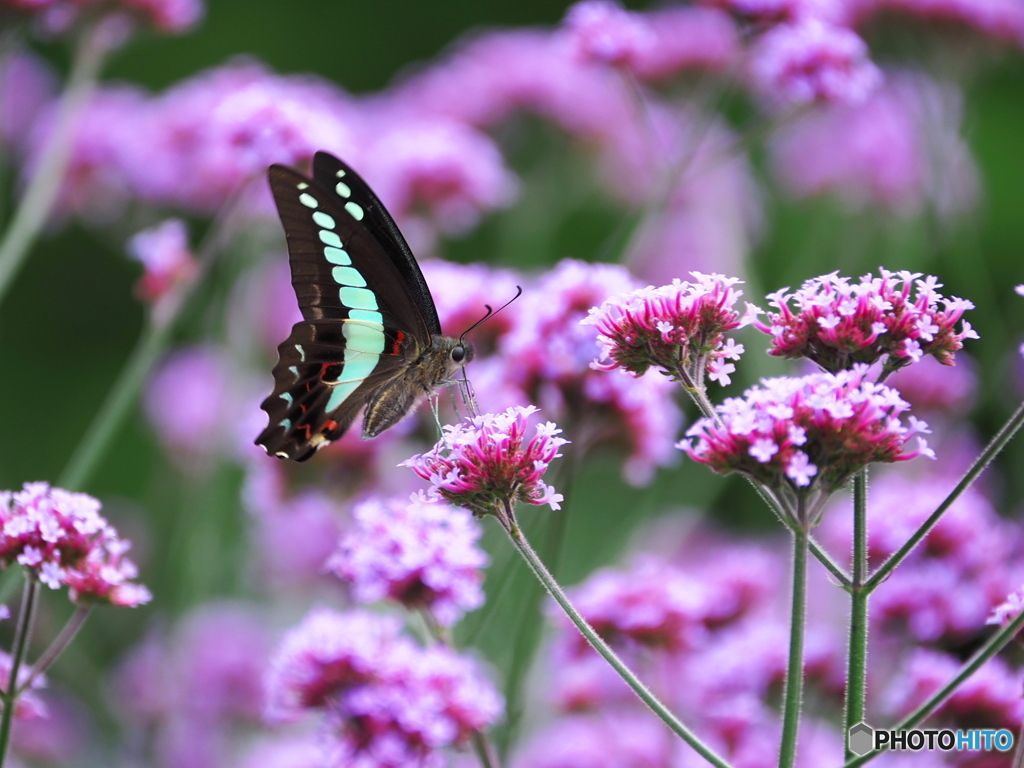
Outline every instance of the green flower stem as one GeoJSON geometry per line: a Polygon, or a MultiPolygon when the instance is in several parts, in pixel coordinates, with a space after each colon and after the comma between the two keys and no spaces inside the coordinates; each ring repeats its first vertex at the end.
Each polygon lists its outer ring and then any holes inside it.
{"type": "MultiPolygon", "coordinates": [[[[864,720],[867,678],[868,606],[870,594],[864,587],[868,569],[867,502],[867,468],[856,474],[853,481],[854,501],[852,581],[850,587],[850,621],[848,647],[846,706],[844,722],[844,734],[848,734],[850,728],[864,720]]],[[[854,755],[850,750],[847,740],[845,759],[850,760],[854,755]]]]}
{"type": "Polygon", "coordinates": [[[471,742],[475,753],[482,768],[500,768],[500,765],[494,752],[493,747],[485,735],[479,731],[474,731],[471,738],[471,742]]]}
{"type": "Polygon", "coordinates": [[[974,462],[957,485],[935,511],[915,532],[901,548],[891,555],[866,583],[864,589],[869,594],[875,590],[910,553],[916,546],[934,527],[945,512],[954,502],[974,481],[1024,424],[1024,404],[1023,402],[974,462]]]}
{"type": "Polygon", "coordinates": [[[109,49],[106,39],[109,35],[105,33],[102,22],[83,30],[77,42],[66,87],[61,97],[54,122],[35,171],[27,186],[0,244],[0,303],[9,290],[29,251],[50,215],[57,198],[71,155],[76,124],[95,89],[100,71],[109,49]]]}
{"type": "Polygon", "coordinates": [[[11,651],[11,667],[7,682],[0,698],[4,704],[0,716],[0,767],[4,763],[10,740],[11,729],[19,691],[17,682],[22,665],[26,657],[39,595],[39,582],[34,576],[26,573],[22,600],[14,639],[11,651]]]}
{"type": "Polygon", "coordinates": [[[29,688],[36,678],[48,670],[74,638],[91,611],[94,604],[88,603],[78,605],[76,609],[59,634],[32,667],[30,674],[25,681],[17,689],[18,696],[29,688]]]}
{"type": "MultiPolygon", "coordinates": [[[[891,726],[892,730],[910,729],[919,725],[945,702],[956,690],[964,682],[969,678],[985,663],[1011,642],[1024,626],[1024,611],[1011,621],[1008,625],[997,632],[982,646],[971,657],[963,666],[957,675],[916,709],[895,725],[891,726]]],[[[856,768],[881,754],[884,750],[873,750],[864,755],[848,761],[844,764],[843,768],[856,768]]]]}
{"type": "Polygon", "coordinates": [[[797,738],[802,707],[804,642],[806,621],[807,571],[809,536],[806,528],[798,527],[793,531],[792,600],[789,654],[783,702],[783,726],[780,747],[779,768],[792,768],[795,763],[797,748],[797,738]]]}
{"type": "Polygon", "coordinates": [[[58,480],[58,486],[68,489],[80,489],[87,483],[120,427],[152,370],[169,344],[176,321],[209,268],[231,229],[237,204],[243,197],[248,184],[244,182],[237,192],[226,201],[197,253],[199,267],[193,281],[181,285],[155,303],[150,310],[145,327],[128,360],[58,480]]]}
{"type": "Polygon", "coordinates": [[[615,670],[645,704],[677,735],[716,768],[730,768],[730,764],[718,755],[678,719],[634,674],[596,632],[576,609],[522,534],[508,500],[504,504],[504,514],[496,515],[516,548],[539,580],[590,644],[615,670]]]}

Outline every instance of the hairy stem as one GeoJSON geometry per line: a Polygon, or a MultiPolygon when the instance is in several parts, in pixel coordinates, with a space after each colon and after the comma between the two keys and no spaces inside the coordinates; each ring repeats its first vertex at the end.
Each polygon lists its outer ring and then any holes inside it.
{"type": "Polygon", "coordinates": [[[74,638],[91,611],[92,605],[88,604],[78,605],[58,636],[34,664],[28,677],[18,688],[19,695],[31,686],[34,680],[40,675],[45,673],[74,638]]]}
{"type": "Polygon", "coordinates": [[[11,729],[18,696],[20,692],[17,683],[21,667],[26,657],[39,595],[39,582],[33,575],[26,573],[22,600],[14,639],[11,651],[11,665],[6,686],[2,693],[3,708],[0,714],[0,766],[3,765],[10,742],[11,729]]]}
{"type": "MultiPolygon", "coordinates": [[[[908,715],[895,725],[891,726],[891,730],[911,729],[919,725],[941,706],[953,693],[985,663],[1011,642],[1024,626],[1024,611],[1005,627],[994,634],[984,645],[980,647],[949,682],[908,715]]],[[[869,752],[845,763],[843,768],[854,768],[874,759],[886,749],[869,752]]]]}
{"type": "Polygon", "coordinates": [[[852,580],[850,587],[850,620],[848,646],[846,701],[844,724],[844,738],[846,742],[845,760],[851,759],[855,755],[849,750],[848,737],[849,729],[864,720],[867,678],[868,604],[870,593],[864,588],[868,567],[867,500],[867,468],[854,476],[854,510],[852,580]]]}
{"type": "Polygon", "coordinates": [[[645,704],[677,735],[716,768],[728,768],[730,764],[717,754],[678,719],[635,675],[596,632],[576,609],[522,534],[510,505],[506,499],[504,506],[504,514],[497,517],[508,534],[512,542],[536,576],[588,642],[615,670],[645,704]]]}
{"type": "Polygon", "coordinates": [[[783,726],[780,747],[779,768],[792,768],[795,763],[797,748],[797,738],[802,707],[804,638],[806,621],[807,569],[809,538],[806,528],[798,527],[793,532],[792,591],[789,653],[783,703],[783,726]]]}
{"type": "Polygon", "coordinates": [[[901,548],[891,555],[866,583],[865,590],[869,593],[874,591],[911,552],[916,546],[934,527],[945,512],[952,504],[974,481],[1024,424],[1024,403],[1022,403],[974,462],[957,485],[929,518],[921,525],[901,548]]]}

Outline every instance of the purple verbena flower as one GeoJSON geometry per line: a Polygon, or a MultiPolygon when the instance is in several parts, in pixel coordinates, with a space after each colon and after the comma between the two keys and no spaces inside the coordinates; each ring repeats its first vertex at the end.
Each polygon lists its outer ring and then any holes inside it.
{"type": "Polygon", "coordinates": [[[198,272],[198,264],[189,249],[187,227],[181,219],[168,219],[160,224],[138,233],[128,242],[127,249],[131,256],[143,264],[145,271],[135,288],[137,295],[146,302],[155,302],[176,287],[191,282],[198,272]]]}
{"type": "Polygon", "coordinates": [[[341,578],[352,583],[354,596],[361,602],[373,602],[385,599],[395,600],[410,609],[426,609],[443,625],[449,626],[458,621],[464,612],[475,610],[483,604],[482,570],[489,558],[476,544],[481,534],[480,527],[467,511],[443,503],[433,502],[414,495],[409,501],[371,499],[356,506],[353,512],[356,527],[342,538],[338,550],[327,563],[327,567],[341,578]]]}
{"type": "Polygon", "coordinates": [[[266,716],[273,721],[295,720],[307,710],[326,707],[338,692],[372,681],[380,671],[387,668],[386,660],[399,640],[401,623],[397,618],[353,610],[343,614],[328,609],[318,609],[309,613],[300,625],[291,630],[282,641],[272,660],[266,683],[266,716]]]}
{"type": "Polygon", "coordinates": [[[867,274],[856,284],[836,272],[806,281],[793,295],[786,288],[769,295],[770,304],[779,311],[768,313],[768,324],[753,320],[754,327],[773,336],[771,355],[794,359],[806,357],[828,371],[837,372],[857,363],[874,363],[884,358],[883,377],[892,371],[931,355],[944,365],[954,365],[954,352],[962,348],[963,339],[979,338],[966,320],[958,334],[955,329],[965,310],[973,308],[972,302],[954,297],[946,299],[936,290],[941,287],[936,278],[906,271],[896,272],[880,269],[881,278],[867,274]],[[788,307],[791,299],[797,304],[795,313],[788,307]]]}
{"type": "Polygon", "coordinates": [[[725,334],[750,322],[733,308],[743,292],[732,288],[739,279],[693,272],[695,282],[675,280],[671,285],[645,288],[607,300],[599,307],[592,308],[582,324],[596,326],[603,359],[610,362],[595,361],[594,367],[603,370],[622,369],[639,377],[653,365],[692,385],[701,386],[705,372],[722,385],[728,384],[735,366],[725,360],[738,360],[744,348],[725,338],[725,334]]]}
{"type": "Polygon", "coordinates": [[[439,764],[438,749],[465,744],[473,732],[487,728],[502,712],[501,698],[470,662],[446,647],[421,648],[399,635],[398,621],[357,611],[341,614],[324,608],[313,612],[285,638],[275,658],[268,681],[268,716],[274,719],[293,719],[309,710],[322,710],[336,739],[331,753],[335,764],[397,768],[409,764],[432,766],[439,764]]]}
{"type": "Polygon", "coordinates": [[[869,60],[866,44],[854,31],[812,17],[774,27],[760,38],[755,47],[751,64],[751,74],[758,89],[773,101],[803,104],[814,102],[855,103],[863,101],[882,81],[881,71],[869,60]]]}
{"type": "Polygon", "coordinates": [[[808,495],[816,491],[826,495],[843,486],[852,475],[871,462],[905,461],[920,455],[933,455],[920,435],[917,450],[907,450],[907,444],[915,434],[928,433],[927,425],[911,416],[907,427],[898,418],[909,407],[893,389],[867,380],[867,365],[859,365],[848,371],[814,374],[799,378],[782,377],[762,380],[762,385],[745,391],[743,398],[730,398],[717,408],[721,420],[701,419],[687,432],[688,438],[677,445],[694,459],[721,473],[736,471],[772,488],[808,495]]]}
{"type": "Polygon", "coordinates": [[[120,606],[134,607],[149,602],[151,595],[145,587],[131,581],[137,576],[136,566],[124,555],[131,544],[119,538],[116,532],[99,513],[100,502],[85,494],[73,493],[38,482],[25,484],[21,491],[0,493],[0,561],[6,567],[16,562],[53,590],[68,585],[72,601],[101,600],[120,606]]]}
{"type": "Polygon", "coordinates": [[[735,26],[727,16],[716,9],[668,6],[648,12],[645,16],[646,27],[653,39],[633,56],[630,69],[642,80],[662,80],[682,73],[690,69],[719,71],[735,63],[740,53],[738,35],[735,26]]]}
{"type": "Polygon", "coordinates": [[[529,417],[540,409],[533,407],[514,406],[501,413],[468,418],[461,424],[444,426],[444,436],[431,451],[410,458],[399,465],[409,467],[423,479],[430,481],[430,495],[469,509],[477,516],[495,514],[506,506],[512,507],[519,501],[536,505],[547,504],[557,510],[563,497],[541,480],[551,461],[561,455],[558,450],[569,441],[557,435],[562,431],[552,422],[538,423],[531,438],[527,436],[529,417]]]}

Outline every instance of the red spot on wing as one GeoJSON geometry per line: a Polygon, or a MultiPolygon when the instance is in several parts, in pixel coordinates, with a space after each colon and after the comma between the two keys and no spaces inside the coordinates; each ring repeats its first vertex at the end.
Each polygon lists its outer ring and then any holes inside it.
{"type": "Polygon", "coordinates": [[[397,330],[394,342],[393,343],[392,348],[389,354],[393,356],[396,356],[400,354],[401,345],[407,335],[402,330],[397,330]]]}
{"type": "Polygon", "coordinates": [[[338,424],[335,420],[328,419],[324,424],[320,432],[325,435],[334,430],[338,428],[338,424]]]}

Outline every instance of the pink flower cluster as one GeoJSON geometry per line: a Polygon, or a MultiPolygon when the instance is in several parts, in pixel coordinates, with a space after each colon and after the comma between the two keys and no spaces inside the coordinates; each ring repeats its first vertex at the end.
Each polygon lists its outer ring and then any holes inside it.
{"type": "Polygon", "coordinates": [[[191,282],[198,272],[198,265],[189,247],[186,224],[180,219],[169,219],[158,225],[138,233],[128,242],[127,249],[130,255],[141,263],[146,271],[136,286],[136,293],[143,301],[154,302],[178,286],[191,282]]]}
{"type": "Polygon", "coordinates": [[[1024,586],[1008,595],[1005,601],[994,608],[986,621],[987,624],[992,624],[1005,626],[1018,617],[1024,609],[1024,586]]]}
{"type": "Polygon", "coordinates": [[[541,480],[551,461],[561,455],[558,450],[569,441],[557,435],[562,431],[552,422],[537,423],[532,437],[527,437],[529,417],[540,409],[534,407],[513,406],[503,412],[470,418],[459,424],[444,426],[444,436],[431,451],[401,462],[430,483],[429,495],[469,509],[477,516],[492,514],[506,505],[513,506],[519,501],[536,505],[547,504],[557,510],[563,497],[541,480]]]}
{"type": "Polygon", "coordinates": [[[476,545],[481,533],[480,526],[467,511],[442,503],[432,502],[414,495],[411,500],[384,501],[374,498],[357,505],[353,510],[355,525],[341,540],[338,550],[328,562],[327,567],[342,579],[351,582],[355,599],[368,603],[389,598],[410,609],[426,609],[442,625],[452,625],[460,619],[463,613],[480,607],[485,602],[481,586],[483,575],[481,570],[487,563],[487,555],[476,545]]]}
{"type": "Polygon", "coordinates": [[[608,300],[598,307],[592,308],[582,324],[596,326],[603,358],[611,362],[594,361],[594,367],[603,370],[621,369],[640,376],[654,365],[678,377],[685,371],[690,380],[700,381],[706,369],[710,379],[726,386],[736,366],[723,360],[738,360],[744,349],[731,339],[726,340],[724,334],[748,323],[733,307],[743,293],[732,288],[739,279],[693,272],[694,282],[676,280],[670,285],[644,288],[608,300]]]}
{"type": "Polygon", "coordinates": [[[53,590],[67,585],[73,601],[101,600],[120,606],[134,607],[149,602],[151,595],[145,587],[131,581],[137,576],[137,567],[125,555],[131,544],[119,538],[116,532],[99,513],[100,503],[90,496],[49,487],[45,482],[25,483],[21,492],[0,492],[0,562],[7,566],[16,562],[53,590]]]}
{"type": "Polygon", "coordinates": [[[791,359],[806,357],[828,371],[837,372],[857,363],[873,363],[885,358],[885,368],[890,372],[931,354],[944,365],[954,365],[954,352],[962,348],[962,341],[979,337],[966,320],[958,333],[955,328],[965,310],[973,308],[972,302],[954,297],[947,299],[937,292],[941,285],[936,278],[906,271],[896,272],[881,269],[877,279],[868,273],[857,284],[835,272],[808,281],[791,295],[786,288],[769,295],[770,303],[779,311],[767,313],[768,324],[753,320],[754,327],[773,336],[770,354],[791,359]],[[795,301],[796,313],[788,307],[790,299],[795,301]]]}
{"type": "Polygon", "coordinates": [[[906,445],[915,434],[928,432],[927,425],[910,415],[908,427],[901,424],[899,416],[910,407],[895,390],[867,379],[868,366],[859,364],[851,370],[792,378],[784,377],[762,380],[762,385],[745,391],[743,398],[729,398],[717,408],[722,420],[701,419],[687,432],[688,438],[677,445],[691,457],[720,473],[737,471],[774,489],[787,486],[793,490],[806,492],[817,489],[829,494],[844,484],[853,474],[871,462],[905,461],[920,455],[933,456],[924,439],[919,436],[917,450],[907,450],[906,445]]]}
{"type": "Polygon", "coordinates": [[[753,80],[764,93],[774,99],[799,104],[816,102],[847,103],[861,103],[882,81],[881,71],[870,60],[866,43],[851,29],[834,25],[819,18],[811,17],[789,24],[780,25],[765,33],[756,43],[751,67],[753,80]]]}
{"type": "Polygon", "coordinates": [[[502,701],[497,693],[470,661],[445,647],[421,648],[399,634],[400,623],[392,618],[356,611],[340,613],[327,609],[314,610],[284,638],[274,658],[267,683],[268,717],[272,720],[293,720],[312,710],[324,711],[335,739],[330,748],[332,764],[379,768],[400,768],[411,764],[431,768],[445,764],[441,749],[466,744],[472,734],[492,724],[502,713],[502,701]]]}

